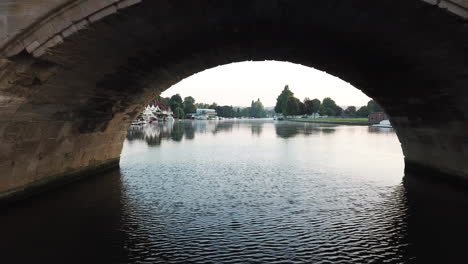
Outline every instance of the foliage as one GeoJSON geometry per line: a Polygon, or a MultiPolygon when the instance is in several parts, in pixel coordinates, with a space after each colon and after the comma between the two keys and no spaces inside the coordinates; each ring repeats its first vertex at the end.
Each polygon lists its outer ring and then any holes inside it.
{"type": "MultiPolygon", "coordinates": [[[[337,105],[336,105],[335,101],[330,98],[331,97],[327,97],[323,99],[322,105],[324,109],[322,110],[326,116],[339,116],[341,115],[343,111],[342,108],[337,105]]],[[[322,115],[321,113],[320,115],[322,115]]]]}
{"type": "Polygon", "coordinates": [[[368,107],[367,106],[363,106],[359,108],[356,113],[356,116],[361,117],[368,117],[369,113],[368,107]]]}
{"type": "Polygon", "coordinates": [[[242,108],[240,112],[240,116],[238,117],[250,117],[251,108],[249,107],[245,107],[247,108],[242,108]]]}
{"type": "Polygon", "coordinates": [[[208,109],[210,108],[210,104],[200,103],[195,103],[195,107],[199,109],[208,109]]]}
{"type": "Polygon", "coordinates": [[[237,115],[237,113],[232,106],[228,106],[227,105],[223,106],[217,106],[215,109],[217,113],[218,116],[223,117],[227,117],[231,118],[232,117],[236,117],[237,115]]]}
{"type": "Polygon", "coordinates": [[[231,118],[236,117],[247,117],[262,118],[277,113],[281,113],[286,116],[307,114],[308,115],[317,113],[323,116],[329,116],[333,117],[342,116],[350,118],[367,118],[370,113],[383,111],[382,107],[373,100],[369,101],[366,106],[363,106],[358,109],[354,106],[349,106],[344,110],[336,104],[334,100],[329,97],[324,98],[322,102],[318,98],[313,99],[305,98],[303,102],[294,97],[294,93],[290,90],[287,84],[278,97],[274,111],[270,110],[267,111],[259,99],[252,101],[250,107],[243,108],[224,105],[220,106],[213,102],[212,104],[196,103],[192,96],[185,97],[182,101],[182,98],[178,93],[168,98],[158,96],[155,100],[171,107],[176,118],[184,118],[185,113],[195,113],[197,108],[210,109],[216,110],[218,116],[231,118]]]}
{"type": "Polygon", "coordinates": [[[216,109],[218,107],[217,103],[213,102],[211,105],[210,104],[208,108],[211,109],[216,109]]]}
{"type": "Polygon", "coordinates": [[[180,94],[175,94],[170,98],[169,105],[173,112],[175,113],[175,111],[178,107],[179,108],[183,109],[183,105],[182,96],[181,98],[180,94]]]}
{"type": "Polygon", "coordinates": [[[357,111],[355,106],[349,106],[349,108],[348,106],[344,112],[344,115],[348,117],[355,117],[356,115],[356,113],[357,111]]]}
{"type": "Polygon", "coordinates": [[[324,116],[328,115],[327,113],[327,109],[322,103],[319,108],[319,111],[318,112],[320,116],[324,116]]]}
{"type": "Polygon", "coordinates": [[[286,116],[297,115],[299,114],[300,108],[299,103],[300,105],[300,100],[294,97],[295,96],[291,96],[287,98],[285,110],[284,108],[283,113],[286,116]]]}
{"type": "Polygon", "coordinates": [[[185,118],[185,114],[183,109],[180,107],[178,107],[174,110],[173,111],[174,117],[180,119],[181,119],[185,118]]]}
{"type": "Polygon", "coordinates": [[[187,97],[185,97],[183,103],[183,108],[184,112],[188,114],[189,113],[194,113],[196,112],[195,99],[193,97],[189,96],[187,97]]]}
{"type": "Polygon", "coordinates": [[[304,114],[310,115],[316,113],[318,113],[321,103],[319,99],[315,99],[311,100],[309,98],[305,98],[304,101],[304,114]]]}
{"type": "Polygon", "coordinates": [[[260,100],[259,98],[257,101],[252,101],[250,109],[250,117],[258,118],[262,118],[266,117],[266,112],[263,105],[260,100]]]}
{"type": "Polygon", "coordinates": [[[312,111],[313,113],[317,113],[319,110],[320,104],[321,106],[321,101],[318,99],[316,98],[312,100],[312,111]]]}
{"type": "Polygon", "coordinates": [[[294,96],[293,92],[289,90],[289,86],[287,85],[286,85],[281,93],[277,98],[277,101],[276,105],[274,109],[276,113],[284,113],[286,108],[287,101],[289,97],[294,96]]]}
{"type": "Polygon", "coordinates": [[[154,101],[163,103],[164,105],[169,106],[170,104],[170,98],[167,98],[159,96],[157,97],[156,97],[154,101]]]}
{"type": "Polygon", "coordinates": [[[370,100],[367,105],[368,112],[370,113],[379,112],[383,112],[383,110],[381,106],[376,102],[374,100],[370,100]]]}

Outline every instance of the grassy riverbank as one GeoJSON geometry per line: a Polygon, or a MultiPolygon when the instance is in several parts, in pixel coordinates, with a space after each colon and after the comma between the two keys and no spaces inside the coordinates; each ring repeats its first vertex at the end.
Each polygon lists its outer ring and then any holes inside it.
{"type": "Polygon", "coordinates": [[[301,120],[310,121],[308,120],[317,121],[336,122],[368,122],[368,119],[366,118],[301,118],[297,118],[297,120],[301,120]]]}
{"type": "Polygon", "coordinates": [[[337,124],[358,125],[370,125],[375,123],[370,123],[367,118],[293,118],[289,119],[289,118],[286,120],[298,122],[320,123],[337,124]]]}

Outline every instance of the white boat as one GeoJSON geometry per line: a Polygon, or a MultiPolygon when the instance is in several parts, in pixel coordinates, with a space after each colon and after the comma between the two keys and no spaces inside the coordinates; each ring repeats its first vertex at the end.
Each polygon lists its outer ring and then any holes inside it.
{"type": "Polygon", "coordinates": [[[374,127],[388,128],[392,128],[392,126],[389,120],[382,120],[379,124],[371,125],[374,127]]]}

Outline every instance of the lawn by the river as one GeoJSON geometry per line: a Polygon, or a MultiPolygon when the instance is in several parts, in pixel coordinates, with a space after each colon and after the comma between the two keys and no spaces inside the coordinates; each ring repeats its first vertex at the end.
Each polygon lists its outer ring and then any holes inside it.
{"type": "Polygon", "coordinates": [[[359,123],[368,122],[368,119],[366,118],[294,118],[290,120],[304,121],[308,121],[325,122],[340,122],[359,123]]]}

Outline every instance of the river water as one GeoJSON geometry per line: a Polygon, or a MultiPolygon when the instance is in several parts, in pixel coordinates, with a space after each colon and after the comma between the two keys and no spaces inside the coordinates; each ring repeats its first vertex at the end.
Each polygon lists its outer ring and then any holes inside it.
{"type": "Polygon", "coordinates": [[[462,263],[468,248],[468,196],[465,189],[424,178],[424,175],[404,175],[403,155],[395,132],[391,129],[356,126],[337,126],[263,120],[226,120],[222,121],[187,121],[133,128],[129,131],[122,155],[120,168],[49,192],[6,208],[0,214],[0,263],[433,263],[462,263]]]}

